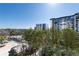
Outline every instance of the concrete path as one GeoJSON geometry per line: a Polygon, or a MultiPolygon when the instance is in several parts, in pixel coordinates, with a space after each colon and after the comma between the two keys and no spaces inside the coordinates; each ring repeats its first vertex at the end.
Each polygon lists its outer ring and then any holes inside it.
{"type": "Polygon", "coordinates": [[[6,44],[5,46],[0,48],[0,56],[8,56],[9,53],[7,52],[10,51],[11,48],[18,45],[18,43],[14,41],[11,41],[7,43],[6,44]]]}

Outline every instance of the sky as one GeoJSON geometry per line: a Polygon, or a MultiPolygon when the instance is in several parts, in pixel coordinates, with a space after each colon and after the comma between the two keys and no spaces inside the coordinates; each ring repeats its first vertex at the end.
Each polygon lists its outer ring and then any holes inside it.
{"type": "Polygon", "coordinates": [[[36,24],[39,24],[44,23],[48,24],[49,27],[51,24],[50,18],[55,18],[59,17],[64,16],[72,15],[79,12],[79,4],[75,3],[77,4],[70,4],[72,3],[69,4],[65,3],[65,4],[51,3],[46,3],[48,4],[44,3],[15,3],[17,4],[13,3],[5,3],[7,4],[3,3],[1,4],[0,2],[0,28],[32,28],[30,27],[34,28],[36,24]]]}

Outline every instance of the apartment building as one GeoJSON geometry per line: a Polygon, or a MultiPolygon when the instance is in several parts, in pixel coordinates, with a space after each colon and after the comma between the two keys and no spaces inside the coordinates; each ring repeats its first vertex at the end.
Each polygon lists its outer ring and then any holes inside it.
{"type": "Polygon", "coordinates": [[[79,13],[75,13],[75,14],[69,16],[65,16],[57,18],[53,18],[49,19],[52,21],[52,28],[57,28],[55,29],[61,30],[67,28],[73,29],[78,32],[79,32],[79,13]]]}
{"type": "Polygon", "coordinates": [[[49,27],[46,26],[48,25],[44,23],[42,24],[36,24],[35,29],[41,30],[45,30],[49,27]]]}

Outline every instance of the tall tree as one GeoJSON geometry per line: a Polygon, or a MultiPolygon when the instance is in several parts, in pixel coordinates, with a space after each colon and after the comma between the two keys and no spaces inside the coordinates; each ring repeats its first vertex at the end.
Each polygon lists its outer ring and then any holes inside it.
{"type": "Polygon", "coordinates": [[[74,30],[70,29],[64,29],[63,32],[63,38],[64,42],[63,40],[64,45],[62,46],[64,46],[66,50],[66,54],[69,55],[74,55],[69,53],[72,53],[74,49],[77,50],[75,49],[79,47],[79,40],[77,40],[77,36],[76,38],[77,34],[74,30]]]}
{"type": "Polygon", "coordinates": [[[33,31],[35,30],[31,29],[27,29],[24,33],[23,38],[24,36],[24,40],[28,41],[28,42],[31,46],[32,42],[33,36],[33,31]]]}

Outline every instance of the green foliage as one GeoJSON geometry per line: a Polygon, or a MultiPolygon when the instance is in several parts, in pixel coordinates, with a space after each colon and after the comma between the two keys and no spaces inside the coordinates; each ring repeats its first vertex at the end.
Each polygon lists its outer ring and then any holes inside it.
{"type": "Polygon", "coordinates": [[[67,48],[75,49],[77,47],[78,49],[77,45],[78,46],[77,44],[79,44],[78,40],[79,41],[78,39],[77,41],[76,34],[77,34],[74,30],[70,29],[64,29],[63,32],[63,34],[64,46],[67,48]]]}
{"type": "Polygon", "coordinates": [[[33,46],[34,48],[38,48],[46,44],[48,38],[48,34],[47,31],[43,30],[38,30],[28,29],[30,30],[26,30],[24,34],[24,39],[29,42],[29,44],[33,46]]]}
{"type": "Polygon", "coordinates": [[[10,32],[10,35],[21,35],[23,33],[20,31],[21,32],[17,31],[12,31],[14,30],[8,32],[10,32]]]}
{"type": "Polygon", "coordinates": [[[31,44],[33,37],[33,29],[27,29],[24,33],[23,37],[24,37],[25,40],[29,42],[29,44],[31,44]]]}
{"type": "Polygon", "coordinates": [[[56,55],[57,56],[66,56],[79,55],[79,41],[77,36],[77,32],[73,31],[75,30],[69,29],[65,29],[62,31],[61,32],[55,29],[53,29],[51,30],[52,36],[51,42],[52,42],[50,46],[50,47],[47,47],[43,48],[42,53],[41,51],[42,55],[47,56],[52,56],[56,55]],[[51,45],[52,45],[53,46],[51,46],[51,45]]]}
{"type": "Polygon", "coordinates": [[[17,52],[13,49],[9,51],[9,56],[18,56],[17,52]]]}
{"type": "MultiPolygon", "coordinates": [[[[76,51],[77,53],[79,49],[79,42],[77,34],[78,34],[78,33],[71,29],[65,29],[61,31],[57,30],[57,29],[43,30],[37,30],[29,29],[25,31],[24,35],[24,39],[29,42],[29,43],[33,48],[40,49],[38,48],[42,47],[42,51],[41,54],[45,56],[53,56],[51,55],[55,56],[53,55],[62,56],[69,55],[67,56],[71,55],[69,56],[74,55],[76,55],[76,51]]],[[[78,53],[77,54],[78,56],[78,53]]]]}
{"type": "Polygon", "coordinates": [[[12,48],[9,52],[9,56],[27,56],[32,55],[35,51],[36,53],[36,49],[35,49],[31,47],[27,48],[26,46],[24,50],[23,48],[25,47],[22,46],[20,51],[18,52],[15,48],[17,47],[12,48]]]}
{"type": "Polygon", "coordinates": [[[59,47],[60,45],[61,32],[59,30],[55,29],[51,29],[50,31],[51,35],[51,42],[50,43],[52,44],[49,44],[53,47],[51,48],[55,47],[59,47]]]}
{"type": "Polygon", "coordinates": [[[4,41],[6,38],[6,36],[2,35],[0,35],[0,42],[4,41]]]}

